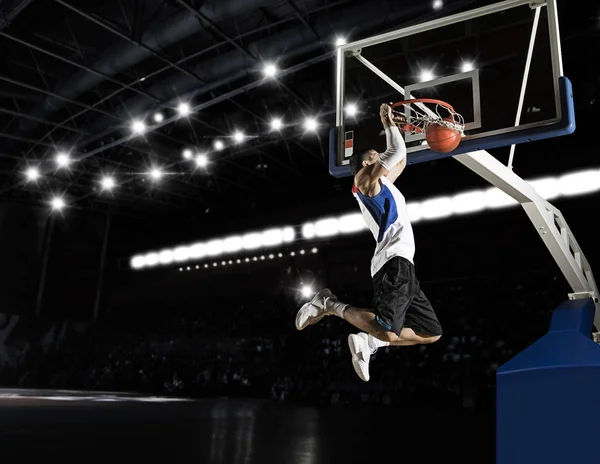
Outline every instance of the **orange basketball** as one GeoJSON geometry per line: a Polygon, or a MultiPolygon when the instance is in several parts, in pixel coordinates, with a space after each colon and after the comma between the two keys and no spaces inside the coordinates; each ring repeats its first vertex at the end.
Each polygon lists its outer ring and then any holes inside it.
{"type": "Polygon", "coordinates": [[[449,153],[457,148],[461,140],[461,135],[459,131],[436,123],[431,123],[426,130],[426,139],[429,146],[433,151],[444,153],[449,153]]]}

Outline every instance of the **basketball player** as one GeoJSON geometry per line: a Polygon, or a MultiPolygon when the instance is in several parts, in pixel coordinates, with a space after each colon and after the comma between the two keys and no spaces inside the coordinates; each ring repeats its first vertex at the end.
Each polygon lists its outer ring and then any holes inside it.
{"type": "Polygon", "coordinates": [[[364,381],[369,381],[369,361],[372,354],[381,346],[404,346],[433,343],[441,337],[442,331],[434,310],[421,289],[415,274],[413,259],[415,248],[412,228],[407,213],[405,198],[393,184],[406,167],[406,146],[394,119],[391,107],[384,103],[379,110],[385,132],[387,147],[386,151],[380,154],[372,149],[364,153],[352,156],[350,163],[354,177],[352,190],[365,220],[377,243],[371,263],[371,272],[374,288],[373,309],[363,309],[341,302],[326,288],[318,292],[311,301],[302,306],[296,316],[296,329],[301,330],[327,316],[334,315],[346,320],[362,331],[348,337],[353,366],[358,376],[364,381]]]}

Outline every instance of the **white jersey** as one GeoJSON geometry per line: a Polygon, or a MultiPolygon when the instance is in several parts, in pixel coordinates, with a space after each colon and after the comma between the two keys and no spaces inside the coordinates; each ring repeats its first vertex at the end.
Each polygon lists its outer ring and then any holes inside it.
{"type": "Polygon", "coordinates": [[[359,204],[364,220],[371,231],[377,243],[374,255],[371,264],[371,275],[374,276],[383,266],[386,262],[394,257],[399,256],[413,262],[415,247],[413,231],[408,217],[405,198],[392,182],[382,175],[381,179],[381,192],[372,197],[364,196],[354,185],[352,191],[359,204]]]}

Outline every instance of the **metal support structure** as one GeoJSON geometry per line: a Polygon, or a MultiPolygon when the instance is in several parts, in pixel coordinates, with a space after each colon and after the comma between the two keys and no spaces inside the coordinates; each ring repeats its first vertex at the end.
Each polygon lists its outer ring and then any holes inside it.
{"type": "Polygon", "coordinates": [[[55,219],[55,215],[51,215],[47,218],[43,242],[43,246],[41,266],[36,298],[36,302],[34,310],[34,314],[37,318],[41,315],[43,300],[47,277],[50,252],[54,229],[55,219]]]}
{"type": "MultiPolygon", "coordinates": [[[[382,71],[365,58],[359,53],[355,53],[354,57],[393,88],[398,91],[401,95],[405,96],[405,89],[388,76],[382,71]]],[[[437,116],[435,112],[422,103],[415,103],[415,107],[416,106],[430,116],[435,117],[437,116]]]]}
{"type": "MultiPolygon", "coordinates": [[[[525,97],[528,79],[529,78],[530,70],[536,38],[540,16],[541,8],[535,8],[534,18],[525,67],[519,99],[516,118],[515,122],[515,126],[519,126],[521,118],[523,105],[525,97]]],[[[512,144],[510,148],[508,167],[512,169],[513,162],[516,144],[512,144]]]]}
{"type": "Polygon", "coordinates": [[[468,11],[418,24],[404,28],[400,30],[393,31],[339,46],[343,52],[350,51],[354,51],[396,39],[420,33],[474,19],[480,17],[505,11],[517,7],[530,4],[531,0],[504,0],[506,1],[496,3],[468,11]]]}
{"type": "Polygon", "coordinates": [[[544,199],[524,180],[486,151],[478,151],[454,156],[455,159],[520,203],[525,211],[571,287],[574,293],[586,292],[593,298],[596,308],[594,322],[596,329],[600,331],[600,306],[598,302],[598,290],[589,264],[560,211],[544,199]]]}
{"type": "Polygon", "coordinates": [[[109,75],[61,56],[57,54],[19,38],[3,32],[0,32],[0,36],[6,38],[22,45],[28,48],[39,52],[63,62],[70,65],[78,68],[95,75],[99,76],[108,81],[140,95],[148,98],[156,102],[160,101],[157,97],[153,96],[142,90],[136,88],[129,84],[125,83],[113,78],[109,75]]]}
{"type": "Polygon", "coordinates": [[[104,230],[100,261],[99,265],[95,299],[94,302],[93,317],[93,321],[97,321],[99,316],[100,305],[103,289],[107,255],[108,249],[108,243],[112,222],[112,212],[110,208],[106,216],[106,220],[104,230]]]}
{"type": "MultiPolygon", "coordinates": [[[[345,53],[340,46],[338,47],[336,53],[336,97],[335,101],[336,109],[336,127],[338,131],[343,132],[344,122],[344,106],[345,84],[345,53]]],[[[337,133],[337,161],[338,165],[341,165],[344,159],[343,141],[345,138],[345,133],[337,133]]]]}

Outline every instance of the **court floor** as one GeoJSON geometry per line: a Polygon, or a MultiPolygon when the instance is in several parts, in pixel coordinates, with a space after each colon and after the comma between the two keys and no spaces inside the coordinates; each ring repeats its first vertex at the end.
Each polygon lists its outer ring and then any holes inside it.
{"type": "Polygon", "coordinates": [[[0,452],[2,464],[46,461],[87,463],[128,462],[251,464],[341,463],[410,462],[428,463],[457,458],[462,462],[493,462],[491,430],[486,420],[460,414],[435,415],[435,411],[409,412],[400,408],[334,406],[322,408],[285,405],[268,400],[240,399],[172,400],[123,394],[21,390],[0,390],[0,452]]]}

